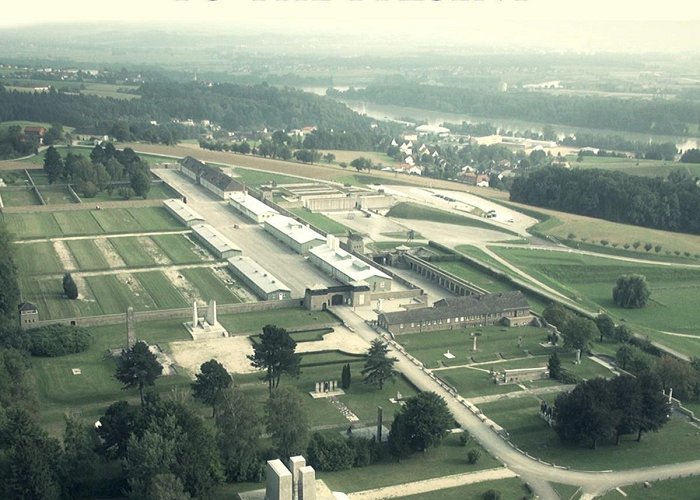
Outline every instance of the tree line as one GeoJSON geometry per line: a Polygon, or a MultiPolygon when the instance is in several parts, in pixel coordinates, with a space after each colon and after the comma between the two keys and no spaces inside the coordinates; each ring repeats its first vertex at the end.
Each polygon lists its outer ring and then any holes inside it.
{"type": "Polygon", "coordinates": [[[515,178],[510,189],[510,200],[517,202],[629,224],[672,231],[700,234],[700,189],[693,178],[681,171],[674,171],[666,179],[635,176],[619,172],[596,169],[568,169],[546,166],[515,178]]]}
{"type": "Polygon", "coordinates": [[[610,97],[561,95],[551,95],[539,92],[519,91],[499,92],[491,90],[444,86],[418,85],[407,83],[402,85],[371,85],[364,89],[350,89],[344,92],[335,94],[342,98],[375,102],[381,104],[415,107],[452,113],[462,113],[482,117],[509,118],[581,127],[669,135],[687,135],[689,131],[688,124],[700,124],[700,103],[685,98],[649,100],[635,100],[610,97]]]}
{"type": "Polygon", "coordinates": [[[313,125],[319,129],[307,149],[343,147],[349,149],[365,149],[374,142],[375,131],[371,128],[372,120],[356,113],[332,99],[288,88],[281,89],[264,84],[251,85],[218,84],[208,85],[198,83],[155,82],[143,84],[139,89],[140,98],[125,100],[86,95],[75,95],[53,90],[41,93],[29,93],[9,91],[0,85],[0,120],[31,120],[75,126],[78,132],[112,136],[119,141],[138,140],[171,144],[185,138],[197,137],[204,130],[200,127],[188,127],[172,121],[190,118],[196,121],[208,120],[230,131],[270,128],[288,130],[313,125]]]}

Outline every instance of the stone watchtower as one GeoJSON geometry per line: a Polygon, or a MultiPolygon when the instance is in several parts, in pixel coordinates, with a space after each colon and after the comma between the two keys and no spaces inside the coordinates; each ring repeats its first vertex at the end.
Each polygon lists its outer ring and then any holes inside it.
{"type": "Polygon", "coordinates": [[[24,302],[18,305],[19,319],[19,325],[21,329],[26,329],[34,327],[39,320],[39,315],[37,306],[35,304],[28,302],[24,302]]]}

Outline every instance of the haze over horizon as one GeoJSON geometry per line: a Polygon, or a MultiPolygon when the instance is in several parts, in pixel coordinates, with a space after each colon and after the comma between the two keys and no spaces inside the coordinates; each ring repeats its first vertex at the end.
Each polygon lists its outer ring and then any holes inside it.
{"type": "Polygon", "coordinates": [[[5,34],[20,33],[43,26],[85,24],[107,29],[116,25],[134,27],[139,31],[154,26],[169,31],[211,35],[226,34],[254,35],[264,33],[299,36],[301,41],[311,37],[348,37],[360,47],[386,41],[387,50],[400,51],[402,47],[481,46],[497,49],[532,49],[558,51],[611,52],[700,52],[700,3],[686,0],[670,0],[663,2],[584,0],[480,0],[407,1],[397,0],[241,0],[164,0],[104,2],[113,4],[115,8],[95,8],[95,3],[88,0],[29,0],[6,8],[0,21],[0,28],[5,34]]]}

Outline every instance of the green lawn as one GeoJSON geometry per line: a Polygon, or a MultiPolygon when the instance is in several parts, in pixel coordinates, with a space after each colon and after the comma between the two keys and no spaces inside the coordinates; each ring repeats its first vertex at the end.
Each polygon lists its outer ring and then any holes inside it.
{"type": "Polygon", "coordinates": [[[219,315],[218,319],[228,332],[234,334],[260,331],[262,327],[268,324],[276,325],[290,330],[303,328],[328,323],[338,323],[338,320],[325,311],[310,311],[300,307],[298,308],[234,314],[223,314],[219,315]]]}
{"type": "Polygon", "coordinates": [[[28,189],[16,190],[0,189],[0,196],[2,199],[3,205],[7,207],[12,207],[34,205],[41,205],[40,201],[35,192],[32,188],[26,188],[28,189]]]}
{"type": "Polygon", "coordinates": [[[80,270],[84,271],[91,270],[100,270],[109,269],[110,266],[99,248],[93,240],[82,239],[80,240],[66,240],[65,242],[76,261],[80,270]]]}
{"type": "MultiPolygon", "coordinates": [[[[54,212],[53,216],[61,230],[62,235],[67,236],[100,234],[105,232],[94,215],[97,211],[76,210],[74,211],[62,211],[54,212]]],[[[52,215],[43,213],[35,215],[52,215]]]]}
{"type": "Polygon", "coordinates": [[[186,236],[177,234],[179,235],[154,235],[151,238],[168,258],[175,264],[197,263],[205,260],[204,256],[210,255],[202,250],[186,236]]]}
{"type": "Polygon", "coordinates": [[[289,210],[294,214],[323,231],[330,234],[344,236],[348,234],[349,229],[345,226],[321,213],[317,213],[311,212],[304,208],[296,208],[289,210]]]}
{"type": "Polygon", "coordinates": [[[249,186],[256,187],[275,181],[278,184],[284,184],[304,182],[304,179],[270,172],[248,169],[241,167],[235,167],[232,172],[229,170],[239,181],[244,183],[249,186]]]}
{"type": "Polygon", "coordinates": [[[643,484],[638,484],[621,487],[626,496],[624,496],[614,489],[603,496],[598,498],[605,500],[621,500],[625,499],[634,500],[659,500],[676,499],[697,500],[700,496],[700,476],[691,477],[652,482],[650,487],[647,487],[643,484]]]}
{"type": "Polygon", "coordinates": [[[145,267],[155,265],[157,261],[145,249],[139,238],[148,238],[146,237],[118,237],[116,238],[109,238],[109,242],[124,261],[128,267],[145,267]]]}
{"type": "MultiPolygon", "coordinates": [[[[434,500],[437,496],[441,500],[481,500],[484,493],[489,490],[494,490],[500,493],[500,498],[504,500],[518,500],[531,498],[531,494],[528,488],[517,478],[510,478],[501,480],[485,481],[468,485],[420,494],[401,497],[396,497],[405,500],[434,500]]],[[[567,496],[564,500],[568,500],[567,496]]]]}
{"type": "Polygon", "coordinates": [[[204,301],[215,300],[220,304],[235,303],[241,302],[241,299],[222,281],[217,277],[211,269],[207,268],[196,268],[192,269],[182,269],[180,272],[185,278],[190,283],[199,290],[199,295],[204,301]]]}
{"type": "Polygon", "coordinates": [[[397,336],[397,340],[414,356],[423,362],[426,367],[452,366],[474,362],[483,362],[505,358],[525,357],[529,354],[534,355],[548,354],[548,350],[540,346],[540,342],[546,341],[547,333],[545,329],[530,327],[511,328],[495,326],[474,328],[460,328],[433,332],[401,335],[397,336]],[[473,343],[472,336],[476,331],[482,335],[477,338],[477,351],[472,351],[473,343]],[[448,349],[456,358],[447,360],[443,355],[448,349]],[[521,346],[518,348],[519,338],[521,346]]]}
{"type": "Polygon", "coordinates": [[[700,443],[700,433],[686,421],[679,418],[672,418],[661,431],[644,435],[641,442],[636,442],[636,435],[623,437],[619,446],[602,442],[596,450],[592,450],[585,445],[573,445],[561,443],[555,432],[549,428],[545,422],[537,416],[540,402],[531,396],[509,400],[493,402],[480,405],[481,410],[509,432],[511,441],[527,452],[548,462],[584,470],[620,470],[693,460],[697,460],[697,450],[700,443]]]}
{"type": "Polygon", "coordinates": [[[670,161],[658,160],[638,160],[634,158],[620,158],[589,156],[583,157],[583,162],[577,162],[577,156],[570,155],[566,157],[572,166],[583,169],[592,169],[592,168],[615,171],[622,171],[628,174],[633,175],[656,177],[665,177],[673,171],[678,170],[682,170],[687,172],[692,176],[700,175],[700,165],[680,163],[670,161]]]}
{"type": "Polygon", "coordinates": [[[61,228],[51,213],[41,212],[35,213],[18,213],[4,214],[4,220],[9,231],[13,234],[16,239],[48,238],[62,235],[61,228]]]}
{"type": "Polygon", "coordinates": [[[124,313],[130,305],[137,311],[146,310],[153,310],[157,308],[154,301],[148,294],[139,294],[138,296],[131,291],[128,286],[121,281],[114,275],[100,275],[85,278],[92,291],[101,309],[103,314],[107,314],[124,313]]]}
{"type": "Polygon", "coordinates": [[[424,220],[433,222],[480,228],[509,234],[517,236],[515,232],[508,230],[478,219],[470,218],[438,209],[427,207],[423,205],[407,202],[400,202],[393,206],[385,216],[405,219],[424,220]]]}
{"type": "MultiPolygon", "coordinates": [[[[319,473],[318,477],[324,481],[333,491],[353,492],[422,480],[438,477],[498,467],[499,463],[482,450],[482,456],[476,465],[468,465],[466,458],[467,453],[470,448],[481,448],[475,441],[464,447],[459,445],[459,434],[450,434],[444,441],[442,445],[423,453],[415,454],[399,463],[391,460],[368,467],[329,473],[319,473]]],[[[432,498],[440,497],[440,492],[432,492],[432,498]]]]}
{"type": "Polygon", "coordinates": [[[51,242],[34,242],[36,243],[19,244],[15,246],[16,249],[14,259],[16,265],[21,276],[26,276],[48,274],[55,274],[63,272],[64,270],[51,242]]]}
{"type": "Polygon", "coordinates": [[[596,310],[600,308],[607,310],[616,321],[624,320],[633,326],[638,325],[664,331],[700,335],[700,326],[697,321],[696,311],[700,306],[700,270],[665,266],[643,265],[600,257],[539,250],[510,248],[493,248],[497,253],[522,269],[585,306],[596,310]],[[646,307],[639,309],[621,309],[612,302],[612,288],[620,274],[640,273],[646,276],[651,292],[651,298],[646,307]]]}
{"type": "Polygon", "coordinates": [[[472,245],[460,245],[454,248],[457,251],[473,258],[489,266],[507,273],[512,272],[507,267],[479,248],[472,245]]]}
{"type": "Polygon", "coordinates": [[[22,300],[35,303],[38,307],[40,320],[66,318],[80,316],[92,316],[102,314],[102,310],[96,301],[91,289],[87,284],[79,288],[81,298],[77,300],[69,300],[64,296],[61,278],[41,279],[23,276],[19,279],[22,300]]]}

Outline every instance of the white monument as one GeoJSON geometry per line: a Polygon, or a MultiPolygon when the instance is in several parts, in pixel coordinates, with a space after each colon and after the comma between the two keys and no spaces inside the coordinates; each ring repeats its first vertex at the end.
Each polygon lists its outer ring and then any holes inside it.
{"type": "Polygon", "coordinates": [[[223,326],[219,324],[217,319],[216,300],[211,300],[208,305],[205,317],[199,317],[197,302],[193,301],[193,312],[191,322],[183,323],[194,340],[228,337],[229,335],[223,326]]]}

